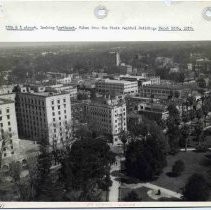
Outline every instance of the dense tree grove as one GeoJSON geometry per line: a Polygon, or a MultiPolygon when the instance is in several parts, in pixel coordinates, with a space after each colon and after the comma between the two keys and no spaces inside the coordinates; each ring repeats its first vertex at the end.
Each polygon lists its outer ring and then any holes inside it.
{"type": "MultiPolygon", "coordinates": [[[[100,139],[89,139],[85,140],[77,141],[73,144],[66,159],[65,157],[62,162],[61,174],[61,178],[65,185],[66,192],[76,191],[75,192],[79,193],[78,200],[88,200],[92,199],[97,200],[100,198],[98,196],[94,196],[101,190],[106,191],[111,184],[110,175],[110,166],[114,161],[114,156],[109,147],[105,141],[100,139]]],[[[71,199],[70,197],[66,200],[71,199]]]]}
{"type": "Polygon", "coordinates": [[[144,141],[140,140],[132,141],[128,146],[126,152],[125,158],[126,158],[125,162],[126,170],[127,175],[137,178],[144,181],[149,181],[151,180],[161,173],[164,166],[166,166],[166,157],[158,140],[153,138],[152,136],[147,136],[147,137],[144,141]]]}
{"type": "Polygon", "coordinates": [[[156,139],[159,143],[163,152],[166,153],[169,151],[169,145],[167,139],[163,133],[161,128],[157,123],[146,118],[142,117],[142,119],[139,123],[138,121],[133,119],[128,121],[128,129],[131,135],[132,135],[131,138],[134,139],[146,138],[147,134],[149,134],[153,137],[152,138],[156,139]]]}

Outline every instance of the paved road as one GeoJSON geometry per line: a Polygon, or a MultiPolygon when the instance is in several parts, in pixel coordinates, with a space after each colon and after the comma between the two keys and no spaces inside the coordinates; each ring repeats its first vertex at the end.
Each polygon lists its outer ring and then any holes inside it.
{"type": "MultiPolygon", "coordinates": [[[[109,189],[109,196],[108,201],[111,202],[118,202],[119,200],[119,192],[120,182],[115,180],[116,177],[112,176],[114,175],[111,175],[112,185],[109,189]]],[[[120,159],[117,155],[116,159],[116,163],[111,166],[111,168],[110,173],[114,171],[120,170],[120,159]]]]}

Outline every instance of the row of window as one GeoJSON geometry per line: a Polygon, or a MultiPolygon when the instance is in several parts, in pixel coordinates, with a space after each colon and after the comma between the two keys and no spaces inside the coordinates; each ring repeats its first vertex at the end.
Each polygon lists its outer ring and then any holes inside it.
{"type": "MultiPolygon", "coordinates": [[[[54,122],[56,122],[56,118],[54,116],[53,121],[54,122]]],[[[67,119],[67,115],[64,115],[64,118],[67,119]]],[[[60,122],[61,118],[61,117],[59,117],[58,119],[60,122]]]]}
{"type": "MultiPolygon", "coordinates": [[[[61,115],[61,111],[58,111],[58,115],[61,115]]],[[[55,112],[52,112],[52,116],[55,116],[55,112]]],[[[66,113],[67,113],[65,109],[64,112],[64,113],[66,117],[66,113]]]]}
{"type": "MultiPolygon", "coordinates": [[[[9,120],[10,119],[10,115],[6,115],[7,119],[9,120]]],[[[0,121],[2,121],[3,117],[1,115],[0,117],[0,121]]]]}
{"type": "Polygon", "coordinates": [[[144,89],[139,90],[143,92],[157,93],[169,94],[171,91],[169,90],[165,91],[167,90],[161,90],[163,91],[159,90],[158,90],[144,89]]]}
{"type": "MultiPolygon", "coordinates": [[[[57,99],[57,104],[60,104],[61,102],[61,100],[59,99],[57,99]]],[[[55,100],[52,100],[51,103],[53,106],[55,104],[55,100]]],[[[63,102],[66,103],[66,98],[63,98],[63,102]]]]}
{"type": "MultiPolygon", "coordinates": [[[[8,108],[6,108],[6,113],[10,113],[10,109],[8,108]]],[[[3,112],[1,108],[0,110],[0,114],[1,116],[3,112]]]]}
{"type": "Polygon", "coordinates": [[[16,105],[17,109],[18,109],[19,106],[22,110],[30,110],[28,111],[35,110],[40,110],[41,112],[41,110],[44,111],[45,111],[45,107],[44,106],[40,107],[42,106],[37,106],[25,104],[21,104],[20,106],[16,105]]]}
{"type": "Polygon", "coordinates": [[[34,115],[34,116],[22,114],[21,117],[22,118],[18,117],[18,122],[24,121],[22,122],[27,121],[27,123],[31,123],[29,124],[35,123],[39,121],[40,122],[44,122],[45,123],[46,122],[45,115],[43,117],[41,116],[37,117],[39,116],[34,115]]]}
{"type": "Polygon", "coordinates": [[[20,103],[22,104],[26,103],[25,104],[29,103],[27,104],[34,104],[32,105],[36,104],[34,105],[40,105],[44,106],[45,104],[43,100],[44,99],[34,99],[36,98],[33,99],[25,97],[20,97],[19,100],[20,103]]]}
{"type": "Polygon", "coordinates": [[[23,117],[24,115],[29,116],[36,116],[45,117],[45,112],[41,112],[37,111],[25,110],[23,109],[19,112],[18,110],[17,113],[22,113],[23,117]]]}
{"type": "MultiPolygon", "coordinates": [[[[5,152],[3,156],[6,157],[7,157],[7,154],[5,152]]],[[[12,156],[14,153],[14,151],[12,151],[11,154],[12,156]]]]}
{"type": "MultiPolygon", "coordinates": [[[[59,111],[61,109],[61,105],[58,105],[57,108],[59,111]]],[[[52,106],[52,110],[55,110],[55,108],[56,107],[52,106]]],[[[66,104],[63,104],[63,107],[66,108],[66,104]]]]}
{"type": "MultiPolygon", "coordinates": [[[[4,126],[4,124],[2,123],[0,123],[0,127],[3,128],[4,126]]],[[[7,124],[9,127],[11,125],[10,121],[8,121],[7,124]]]]}

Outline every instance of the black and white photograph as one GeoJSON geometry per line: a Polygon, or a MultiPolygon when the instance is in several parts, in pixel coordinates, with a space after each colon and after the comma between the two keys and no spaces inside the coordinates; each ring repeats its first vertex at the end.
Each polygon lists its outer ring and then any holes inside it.
{"type": "Polygon", "coordinates": [[[158,202],[174,201],[181,202],[211,201],[211,41],[158,41],[138,42],[131,42],[0,42],[0,201],[27,202],[158,202]]]}

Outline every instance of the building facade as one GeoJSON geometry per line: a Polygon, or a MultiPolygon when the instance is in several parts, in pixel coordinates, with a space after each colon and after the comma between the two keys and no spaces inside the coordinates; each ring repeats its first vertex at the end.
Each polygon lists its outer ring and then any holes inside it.
{"type": "Polygon", "coordinates": [[[151,76],[147,74],[142,73],[141,76],[135,76],[127,74],[125,75],[120,75],[120,80],[131,81],[136,81],[138,82],[138,86],[153,85],[160,85],[160,77],[158,76],[151,76]]]}
{"type": "Polygon", "coordinates": [[[94,101],[93,101],[85,106],[85,115],[87,120],[88,126],[91,130],[101,134],[109,134],[111,135],[113,139],[113,143],[116,144],[121,143],[120,138],[119,140],[119,135],[122,130],[127,130],[126,113],[126,104],[124,100],[123,99],[119,99],[115,98],[117,99],[102,99],[94,101]]]}
{"type": "Polygon", "coordinates": [[[163,99],[168,99],[170,97],[174,97],[179,98],[183,96],[183,94],[189,91],[183,88],[178,86],[158,85],[147,85],[149,86],[145,86],[139,87],[139,95],[142,97],[154,98],[163,99]]]}
{"type": "Polygon", "coordinates": [[[136,81],[130,82],[132,81],[114,80],[107,79],[103,80],[100,80],[96,82],[96,91],[102,94],[109,94],[114,95],[112,94],[121,95],[129,94],[134,95],[138,93],[138,82],[136,81]]]}
{"type": "Polygon", "coordinates": [[[27,139],[39,142],[46,140],[52,145],[62,145],[69,138],[71,134],[71,127],[70,129],[71,121],[71,112],[70,95],[67,93],[57,93],[45,92],[21,93],[22,92],[16,94],[16,108],[18,127],[20,138],[27,139]]]}
{"type": "Polygon", "coordinates": [[[16,116],[15,109],[15,102],[12,100],[8,99],[4,99],[0,98],[0,142],[0,148],[2,152],[2,158],[4,158],[12,156],[14,153],[14,151],[13,140],[18,139],[18,133],[16,116]]]}
{"type": "Polygon", "coordinates": [[[149,119],[157,121],[164,120],[166,120],[168,116],[167,106],[166,108],[166,106],[159,103],[153,103],[145,102],[141,102],[143,103],[139,103],[137,107],[139,113],[144,116],[148,118],[149,119]]]}

